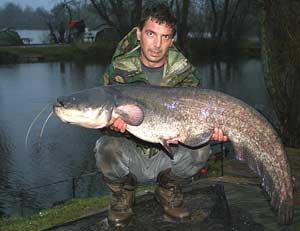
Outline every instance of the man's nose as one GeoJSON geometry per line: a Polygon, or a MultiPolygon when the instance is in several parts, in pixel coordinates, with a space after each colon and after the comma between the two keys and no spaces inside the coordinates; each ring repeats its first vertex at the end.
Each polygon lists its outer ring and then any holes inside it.
{"type": "Polygon", "coordinates": [[[154,45],[156,48],[160,48],[161,47],[162,39],[160,36],[158,36],[155,38],[154,45]]]}

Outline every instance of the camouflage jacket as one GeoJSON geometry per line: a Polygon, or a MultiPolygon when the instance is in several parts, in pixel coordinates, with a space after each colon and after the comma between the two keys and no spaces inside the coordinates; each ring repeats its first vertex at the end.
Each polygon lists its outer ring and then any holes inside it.
{"type": "MultiPolygon", "coordinates": [[[[107,72],[103,76],[104,85],[128,83],[135,83],[142,82],[150,85],[148,78],[142,71],[142,67],[140,59],[140,46],[136,36],[136,28],[133,28],[119,43],[116,50],[113,55],[111,64],[109,66],[107,72]]],[[[164,67],[163,78],[160,83],[161,86],[195,86],[199,85],[199,80],[194,75],[194,68],[183,55],[178,51],[174,45],[172,45],[167,52],[167,59],[164,67]]],[[[149,157],[149,158],[155,155],[161,149],[160,145],[152,145],[150,146],[146,143],[137,140],[137,147],[141,148],[145,155],[149,157]]],[[[132,137],[130,138],[134,139],[136,138],[132,137]]]]}
{"type": "MultiPolygon", "coordinates": [[[[124,83],[143,82],[149,84],[148,78],[142,71],[142,67],[140,59],[140,46],[137,40],[136,35],[136,28],[133,28],[120,42],[114,54],[113,55],[111,64],[109,66],[107,72],[103,76],[104,85],[114,84],[119,83],[119,84],[124,83]]],[[[166,62],[164,66],[163,78],[160,83],[161,86],[181,86],[183,85],[196,86],[199,84],[199,80],[194,76],[194,68],[182,54],[178,51],[173,44],[169,49],[167,53],[167,58],[166,62]]]]}

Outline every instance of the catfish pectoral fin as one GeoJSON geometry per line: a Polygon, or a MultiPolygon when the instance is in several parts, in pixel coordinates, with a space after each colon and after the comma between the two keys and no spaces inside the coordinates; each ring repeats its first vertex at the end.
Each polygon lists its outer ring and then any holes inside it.
{"type": "Polygon", "coordinates": [[[144,118],[144,114],[142,109],[138,106],[134,104],[126,104],[118,106],[115,110],[115,113],[121,116],[121,117],[126,123],[130,125],[137,126],[141,124],[144,118]]]}

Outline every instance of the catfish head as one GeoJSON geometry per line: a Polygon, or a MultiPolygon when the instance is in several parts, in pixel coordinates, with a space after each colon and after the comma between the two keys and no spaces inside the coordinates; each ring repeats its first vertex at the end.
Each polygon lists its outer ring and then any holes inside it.
{"type": "Polygon", "coordinates": [[[53,105],[53,112],[64,122],[78,125],[87,128],[92,128],[97,129],[109,126],[113,123],[116,118],[120,117],[128,124],[136,126],[140,124],[143,120],[143,112],[139,106],[131,102],[126,102],[126,99],[122,98],[122,103],[118,105],[118,100],[115,94],[111,94],[109,87],[98,87],[85,90],[72,94],[68,96],[62,96],[57,99],[57,103],[53,105]]]}

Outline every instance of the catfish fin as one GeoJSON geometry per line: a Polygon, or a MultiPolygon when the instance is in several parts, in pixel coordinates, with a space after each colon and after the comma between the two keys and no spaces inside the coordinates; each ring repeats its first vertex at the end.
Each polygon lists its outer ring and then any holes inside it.
{"type": "Polygon", "coordinates": [[[144,118],[144,114],[141,108],[138,106],[134,104],[125,104],[117,107],[114,111],[117,114],[128,124],[130,125],[137,126],[141,124],[144,118]]]}
{"type": "Polygon", "coordinates": [[[204,133],[196,137],[188,137],[184,140],[183,144],[185,144],[187,146],[193,147],[197,147],[202,145],[208,142],[211,138],[212,132],[208,132],[204,133]]]}

